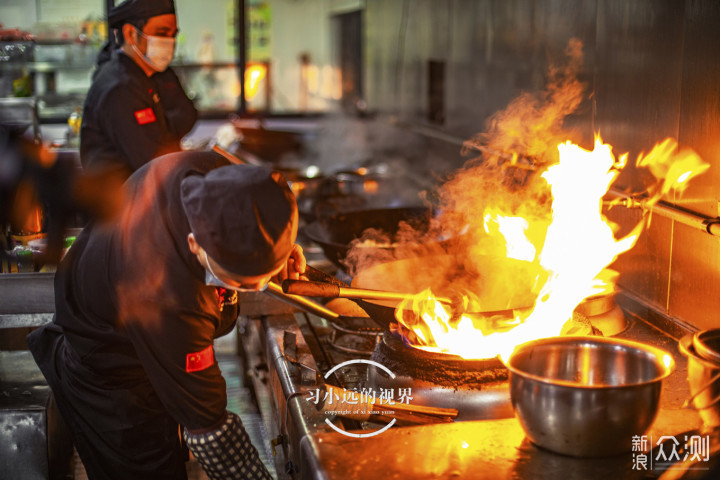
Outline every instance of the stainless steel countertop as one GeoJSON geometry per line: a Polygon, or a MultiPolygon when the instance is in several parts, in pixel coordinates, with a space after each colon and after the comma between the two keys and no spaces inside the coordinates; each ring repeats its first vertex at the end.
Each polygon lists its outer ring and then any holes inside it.
{"type": "MultiPolygon", "coordinates": [[[[279,409],[286,414],[285,439],[290,450],[289,458],[301,478],[329,479],[401,478],[405,479],[454,478],[519,479],[633,479],[658,477],[663,471],[634,471],[632,453],[608,458],[576,458],[564,456],[540,449],[527,440],[517,419],[483,420],[410,427],[394,427],[376,436],[365,438],[351,438],[330,430],[325,421],[326,415],[315,408],[301,393],[315,387],[311,384],[303,385],[292,379],[283,354],[283,336],[286,331],[296,334],[299,360],[308,366],[317,367],[300,329],[290,316],[271,316],[263,319],[262,325],[265,335],[268,362],[279,409]]],[[[677,350],[677,340],[660,331],[633,314],[629,314],[629,327],[617,336],[662,347],[674,356],[677,366],[675,372],[664,381],[658,417],[648,433],[648,447],[652,448],[661,436],[674,436],[701,426],[698,413],[681,407],[690,394],[686,378],[686,360],[677,350]]],[[[627,438],[629,450],[633,439],[627,438]]]]}

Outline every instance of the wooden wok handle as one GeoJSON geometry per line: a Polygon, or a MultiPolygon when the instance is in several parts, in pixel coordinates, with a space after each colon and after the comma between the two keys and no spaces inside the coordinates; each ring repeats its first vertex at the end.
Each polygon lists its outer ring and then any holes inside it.
{"type": "Polygon", "coordinates": [[[282,284],[283,292],[287,294],[315,297],[332,298],[336,298],[340,296],[340,287],[332,283],[285,279],[282,284]]]}

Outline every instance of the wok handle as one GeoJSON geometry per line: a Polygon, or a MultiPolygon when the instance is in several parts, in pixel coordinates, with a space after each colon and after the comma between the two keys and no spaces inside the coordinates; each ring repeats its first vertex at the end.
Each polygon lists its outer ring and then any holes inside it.
{"type": "Polygon", "coordinates": [[[287,279],[283,281],[282,288],[284,293],[289,294],[315,297],[332,298],[336,298],[340,296],[340,286],[330,283],[287,279]]]}
{"type": "MultiPolygon", "coordinates": [[[[301,280],[293,280],[287,279],[283,281],[282,288],[284,293],[289,294],[313,297],[334,298],[342,298],[372,300],[381,300],[398,301],[415,298],[414,294],[383,291],[367,289],[344,287],[324,282],[316,282],[301,280]]],[[[436,300],[442,303],[449,304],[453,303],[451,299],[446,297],[435,297],[436,300]]]]}
{"type": "Polygon", "coordinates": [[[310,300],[302,297],[287,294],[283,292],[283,288],[279,285],[272,281],[268,283],[268,287],[266,293],[274,298],[283,301],[300,309],[305,312],[314,314],[327,320],[333,320],[337,321],[341,318],[339,314],[330,310],[329,309],[310,300]]]}

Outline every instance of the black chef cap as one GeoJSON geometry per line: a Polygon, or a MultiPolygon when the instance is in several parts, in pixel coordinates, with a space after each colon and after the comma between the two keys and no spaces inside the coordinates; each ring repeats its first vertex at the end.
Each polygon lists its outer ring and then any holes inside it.
{"type": "Polygon", "coordinates": [[[273,271],[286,261],[294,243],[298,215],[296,201],[282,174],[261,167],[249,165],[229,165],[212,170],[204,176],[193,175],[184,179],[181,184],[182,203],[192,231],[197,241],[210,257],[226,270],[237,275],[252,276],[264,275],[273,271]]]}
{"type": "Polygon", "coordinates": [[[108,23],[111,28],[121,28],[124,24],[134,20],[141,20],[165,14],[175,14],[175,6],[173,0],[125,0],[125,1],[113,7],[108,14],[108,23]]]}

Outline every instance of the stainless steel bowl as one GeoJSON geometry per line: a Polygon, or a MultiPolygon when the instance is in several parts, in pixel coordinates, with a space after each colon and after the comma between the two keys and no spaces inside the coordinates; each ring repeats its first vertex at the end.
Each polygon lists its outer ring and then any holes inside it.
{"type": "Polygon", "coordinates": [[[664,350],[633,341],[598,337],[553,337],[529,342],[518,347],[507,363],[510,374],[510,391],[513,408],[527,436],[534,444],[557,453],[581,457],[598,457],[620,454],[631,450],[633,436],[644,434],[654,421],[658,410],[662,382],[674,369],[674,358],[664,350]]]}

